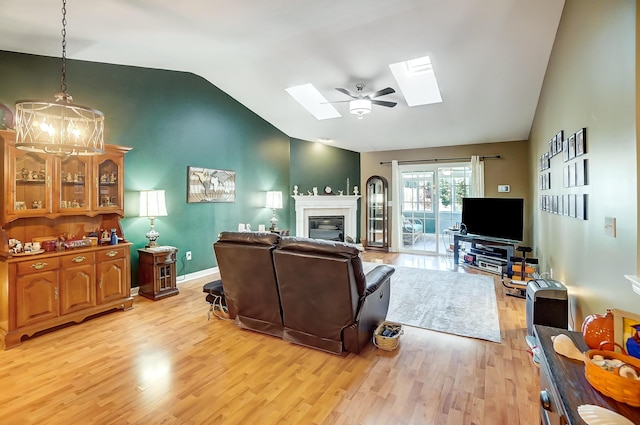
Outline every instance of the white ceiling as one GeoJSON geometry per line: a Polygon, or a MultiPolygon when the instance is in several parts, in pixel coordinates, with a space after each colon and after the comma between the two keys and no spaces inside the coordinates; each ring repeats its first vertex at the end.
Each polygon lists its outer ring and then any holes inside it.
{"type": "MultiPolygon", "coordinates": [[[[205,78],[289,136],[305,140],[331,139],[335,146],[360,152],[520,140],[528,138],[548,61],[565,0],[353,0],[331,1],[303,0],[183,0],[67,0],[67,58],[192,72],[205,78]],[[376,107],[360,121],[348,113],[348,103],[335,104],[342,118],[318,121],[284,91],[288,87],[311,82],[330,102],[348,99],[333,88],[342,87],[355,91],[356,82],[366,83],[365,92],[392,86],[397,92],[379,99],[399,102],[395,108],[376,107]],[[387,65],[427,55],[431,58],[442,95],[443,103],[408,108],[387,65]]],[[[61,56],[61,0],[19,0],[3,2],[0,12],[0,50],[55,56],[61,56]]],[[[73,81],[69,79],[69,92],[73,95],[73,81]]]]}

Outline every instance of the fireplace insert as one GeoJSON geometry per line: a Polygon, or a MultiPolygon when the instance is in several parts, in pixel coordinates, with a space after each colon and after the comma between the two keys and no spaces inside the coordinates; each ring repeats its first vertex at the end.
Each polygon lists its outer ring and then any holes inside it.
{"type": "Polygon", "coordinates": [[[315,239],[319,239],[335,241],[344,241],[344,216],[315,216],[313,217],[309,217],[309,237],[315,239]]]}

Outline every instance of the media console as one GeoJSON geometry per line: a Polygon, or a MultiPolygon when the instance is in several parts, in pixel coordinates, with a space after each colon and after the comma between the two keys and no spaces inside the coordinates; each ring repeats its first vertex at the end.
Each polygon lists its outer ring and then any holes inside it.
{"type": "Polygon", "coordinates": [[[455,233],[453,255],[454,265],[460,264],[460,252],[461,248],[460,243],[465,242],[470,243],[469,251],[465,251],[463,265],[477,268],[489,272],[497,274],[502,274],[503,270],[507,269],[511,266],[510,258],[514,256],[514,252],[517,241],[474,235],[455,233]]]}

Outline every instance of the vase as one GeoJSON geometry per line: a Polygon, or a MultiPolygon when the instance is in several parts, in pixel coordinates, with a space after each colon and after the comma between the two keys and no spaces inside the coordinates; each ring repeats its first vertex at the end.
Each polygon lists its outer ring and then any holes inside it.
{"type": "Polygon", "coordinates": [[[597,349],[613,351],[614,347],[613,343],[614,339],[614,322],[612,310],[608,309],[605,314],[593,314],[586,317],[582,325],[582,333],[586,343],[591,349],[597,349]],[[607,344],[600,346],[602,342],[612,342],[612,344],[607,344]]]}

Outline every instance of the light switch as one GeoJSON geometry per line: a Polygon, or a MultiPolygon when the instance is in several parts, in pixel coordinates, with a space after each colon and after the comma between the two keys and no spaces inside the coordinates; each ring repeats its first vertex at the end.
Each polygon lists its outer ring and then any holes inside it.
{"type": "Polygon", "coordinates": [[[605,217],[605,235],[610,236],[615,238],[616,236],[616,218],[614,217],[605,217]]]}
{"type": "Polygon", "coordinates": [[[510,192],[510,186],[508,185],[498,185],[498,192],[501,193],[505,193],[510,192]]]}

